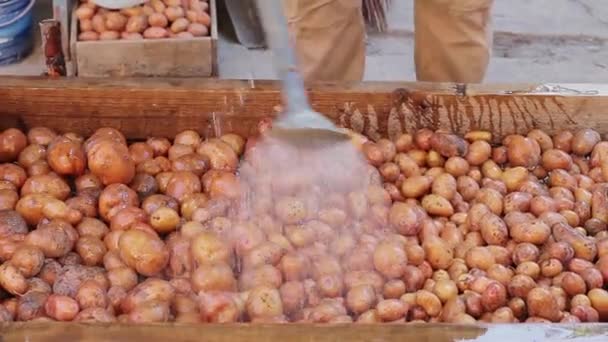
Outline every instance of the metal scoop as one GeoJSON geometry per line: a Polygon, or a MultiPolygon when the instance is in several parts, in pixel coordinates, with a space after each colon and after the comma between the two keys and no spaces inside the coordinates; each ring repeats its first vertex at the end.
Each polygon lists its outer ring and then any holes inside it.
{"type": "Polygon", "coordinates": [[[270,132],[271,136],[299,146],[308,147],[315,147],[347,141],[349,137],[341,131],[327,118],[313,110],[308,101],[303,81],[297,70],[295,54],[290,43],[287,24],[283,11],[282,0],[256,0],[257,5],[267,41],[274,54],[275,66],[282,83],[282,93],[287,110],[274,122],[270,132]]]}

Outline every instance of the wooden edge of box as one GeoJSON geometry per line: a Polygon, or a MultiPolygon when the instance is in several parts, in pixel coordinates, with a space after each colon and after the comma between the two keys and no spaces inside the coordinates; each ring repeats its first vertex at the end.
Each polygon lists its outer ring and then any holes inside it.
{"type": "Polygon", "coordinates": [[[471,325],[436,323],[414,324],[240,324],[198,324],[154,323],[134,324],[62,322],[43,323],[30,322],[13,322],[0,324],[0,337],[7,341],[80,341],[84,342],[126,340],[155,342],[176,341],[237,341],[257,342],[268,341],[314,341],[319,342],[342,341],[425,341],[441,342],[490,340],[505,341],[514,336],[531,338],[544,341],[556,338],[561,341],[601,341],[608,333],[608,323],[564,324],[560,323],[548,324],[479,324],[471,325]]]}
{"type": "Polygon", "coordinates": [[[218,17],[217,12],[218,10],[216,4],[216,0],[210,0],[211,31],[210,34],[211,39],[212,59],[212,76],[219,76],[219,68],[218,45],[217,43],[219,38],[218,31],[218,17]]]}
{"type": "Polygon", "coordinates": [[[70,11],[70,18],[71,22],[70,29],[69,41],[70,47],[71,69],[71,75],[76,76],[78,75],[77,50],[78,32],[78,28],[79,24],[76,15],[76,11],[78,6],[76,2],[70,11]]]}
{"type": "MultiPolygon", "coordinates": [[[[59,131],[73,131],[85,135],[92,133],[95,127],[111,126],[121,129],[125,135],[135,139],[142,139],[148,136],[172,136],[182,130],[193,129],[206,136],[218,135],[218,127],[224,132],[233,132],[247,136],[256,130],[258,121],[277,114],[281,98],[280,83],[276,81],[224,80],[205,78],[66,78],[49,80],[35,77],[0,77],[0,127],[8,128],[11,118],[18,120],[23,127],[48,126],[59,131]]],[[[422,128],[444,129],[460,134],[479,129],[491,131],[496,141],[509,134],[527,134],[531,129],[538,128],[552,134],[564,129],[593,128],[604,134],[608,134],[608,85],[568,84],[555,85],[554,92],[538,92],[547,85],[532,84],[472,85],[464,93],[461,85],[446,83],[373,82],[345,84],[313,84],[308,88],[312,107],[343,127],[349,127],[374,139],[385,137],[394,139],[403,133],[422,128]]]]}

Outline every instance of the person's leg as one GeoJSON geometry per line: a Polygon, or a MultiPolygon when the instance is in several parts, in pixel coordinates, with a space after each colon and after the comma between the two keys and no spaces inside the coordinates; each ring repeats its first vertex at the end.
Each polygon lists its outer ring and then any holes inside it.
{"type": "Polygon", "coordinates": [[[478,83],[483,80],[491,57],[492,41],[491,8],[494,0],[415,0],[415,58],[417,79],[421,81],[478,83]]]}
{"type": "Polygon", "coordinates": [[[302,74],[306,81],[360,81],[363,77],[365,62],[365,26],[362,14],[362,0],[283,0],[291,35],[295,42],[297,57],[302,74]]]}

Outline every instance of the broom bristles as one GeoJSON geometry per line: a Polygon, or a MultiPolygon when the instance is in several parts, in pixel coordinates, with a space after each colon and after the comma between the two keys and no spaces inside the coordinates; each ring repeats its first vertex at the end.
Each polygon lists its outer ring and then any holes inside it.
{"type": "Polygon", "coordinates": [[[371,27],[380,32],[383,32],[387,30],[387,12],[389,5],[390,7],[391,0],[363,0],[363,13],[366,23],[371,27]]]}

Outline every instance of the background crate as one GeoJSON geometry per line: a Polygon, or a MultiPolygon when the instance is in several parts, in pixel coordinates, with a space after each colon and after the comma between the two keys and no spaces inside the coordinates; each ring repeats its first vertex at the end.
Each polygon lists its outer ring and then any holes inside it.
{"type": "Polygon", "coordinates": [[[153,76],[176,77],[209,77],[217,75],[217,9],[215,0],[209,0],[211,21],[210,35],[206,37],[198,37],[187,39],[156,39],[101,41],[78,41],[78,20],[73,12],[72,16],[70,44],[74,71],[78,76],[87,77],[144,77],[153,76]]]}

